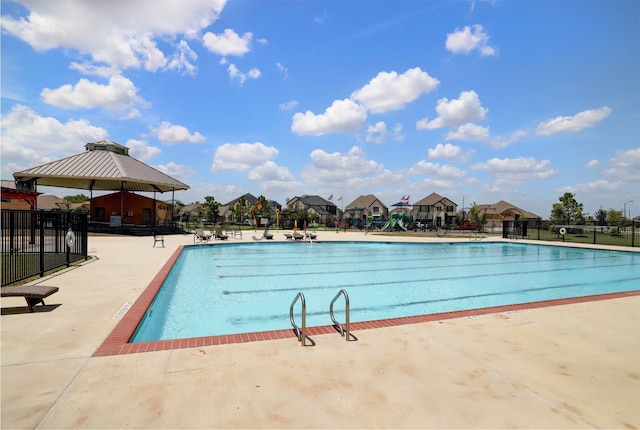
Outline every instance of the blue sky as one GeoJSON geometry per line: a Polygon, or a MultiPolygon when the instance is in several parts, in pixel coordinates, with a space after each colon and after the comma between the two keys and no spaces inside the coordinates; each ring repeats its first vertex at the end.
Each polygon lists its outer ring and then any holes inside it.
{"type": "MultiPolygon", "coordinates": [[[[106,2],[71,0],[2,2],[2,134],[1,179],[12,179],[12,173],[84,151],[85,142],[108,139],[129,147],[132,156],[192,186],[175,197],[184,202],[203,201],[209,194],[222,204],[247,192],[285,203],[287,198],[305,194],[344,196],[345,205],[362,194],[374,194],[389,206],[409,194],[412,203],[435,191],[462,206],[506,200],[546,218],[562,193],[573,192],[590,215],[601,208],[622,210],[625,201],[632,216],[640,215],[640,1],[423,1],[149,0],[106,2]]],[[[84,191],[41,188],[44,192],[61,196],[84,191]]]]}

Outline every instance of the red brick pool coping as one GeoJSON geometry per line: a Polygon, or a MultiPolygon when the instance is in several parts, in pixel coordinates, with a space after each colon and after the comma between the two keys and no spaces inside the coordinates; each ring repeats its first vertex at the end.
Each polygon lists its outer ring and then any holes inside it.
{"type": "MultiPolygon", "coordinates": [[[[93,357],[109,356],[166,350],[193,348],[239,343],[283,339],[297,337],[292,329],[273,330],[269,331],[190,338],[149,342],[129,343],[140,321],[181,253],[184,246],[180,246],[173,254],[105,340],[101,346],[94,352],[93,357]]],[[[363,330],[444,320],[464,317],[516,311],[521,310],[627,297],[640,295],[640,290],[633,291],[586,296],[483,308],[431,314],[361,322],[351,323],[350,328],[351,332],[363,330]]],[[[313,336],[338,333],[332,325],[325,326],[307,327],[307,336],[313,336]]]]}

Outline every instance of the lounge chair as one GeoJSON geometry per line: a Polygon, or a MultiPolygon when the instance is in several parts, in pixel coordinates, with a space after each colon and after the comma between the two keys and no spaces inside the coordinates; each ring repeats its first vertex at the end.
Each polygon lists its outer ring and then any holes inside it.
{"type": "Polygon", "coordinates": [[[268,240],[273,240],[273,236],[274,237],[272,233],[265,232],[263,235],[264,238],[268,240]]]}
{"type": "Polygon", "coordinates": [[[305,231],[305,240],[316,240],[317,238],[317,234],[313,233],[306,233],[305,231]]]}
{"type": "Polygon", "coordinates": [[[229,236],[223,233],[221,227],[217,227],[219,228],[216,228],[214,234],[214,238],[220,240],[227,240],[229,236]]]}
{"type": "Polygon", "coordinates": [[[24,285],[20,286],[0,287],[1,297],[24,297],[28,306],[29,312],[33,312],[33,306],[40,303],[44,306],[45,304],[43,299],[57,292],[60,288],[51,286],[31,285],[24,285]]]}
{"type": "Polygon", "coordinates": [[[162,236],[156,235],[154,231],[153,235],[154,241],[153,245],[154,249],[157,243],[161,243],[163,248],[164,248],[164,237],[162,236]]]}
{"type": "Polygon", "coordinates": [[[206,234],[201,228],[195,228],[194,235],[194,241],[197,243],[202,243],[207,242],[210,240],[211,236],[210,234],[206,234]]]}
{"type": "Polygon", "coordinates": [[[293,235],[289,233],[284,233],[285,239],[287,240],[291,240],[293,239],[293,235]]]}
{"type": "Polygon", "coordinates": [[[299,240],[303,240],[305,236],[299,233],[295,232],[294,231],[293,237],[296,241],[299,240]]]}

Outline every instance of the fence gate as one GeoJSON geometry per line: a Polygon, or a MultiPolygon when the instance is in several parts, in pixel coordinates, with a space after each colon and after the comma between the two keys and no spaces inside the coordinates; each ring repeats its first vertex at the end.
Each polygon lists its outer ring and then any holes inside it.
{"type": "Polygon", "coordinates": [[[2,210],[1,239],[2,267],[2,286],[35,276],[44,276],[47,271],[63,266],[69,266],[72,262],[83,259],[87,259],[87,236],[88,214],[80,212],[64,211],[42,211],[2,210]]]}

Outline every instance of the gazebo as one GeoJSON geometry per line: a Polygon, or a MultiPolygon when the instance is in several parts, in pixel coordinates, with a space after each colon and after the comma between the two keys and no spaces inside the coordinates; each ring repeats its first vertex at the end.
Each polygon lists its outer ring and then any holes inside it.
{"type": "MultiPolygon", "coordinates": [[[[25,170],[13,174],[18,189],[33,191],[37,192],[37,185],[89,190],[93,201],[93,190],[100,190],[121,191],[120,217],[124,211],[124,193],[136,191],[145,192],[153,192],[155,202],[155,193],[172,192],[172,203],[174,199],[174,192],[178,190],[188,190],[189,186],[161,172],[130,156],[128,148],[110,140],[97,141],[85,144],[85,152],[25,170]]],[[[154,212],[153,216],[154,224],[156,216],[154,212]]]]}

